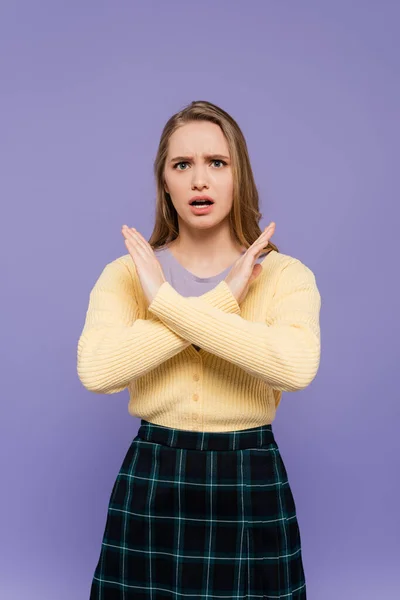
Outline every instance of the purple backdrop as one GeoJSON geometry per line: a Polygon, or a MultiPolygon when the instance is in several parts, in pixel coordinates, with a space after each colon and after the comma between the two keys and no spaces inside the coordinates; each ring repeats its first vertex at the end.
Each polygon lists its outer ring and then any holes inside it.
{"type": "Polygon", "coordinates": [[[1,520],[0,597],[9,600],[86,600],[99,552],[110,491],[123,458],[140,422],[127,413],[128,393],[97,395],[84,390],[76,375],[76,346],[84,321],[90,290],[106,263],[127,252],[119,228],[126,222],[148,238],[152,230],[155,197],[152,165],[162,127],[170,115],[194,99],[206,99],[221,105],[237,119],[246,136],[260,196],[263,226],[273,219],[278,225],[273,240],[282,252],[298,257],[314,270],[321,294],[322,359],[318,376],[305,391],[284,394],[274,426],[296,500],[310,600],[394,600],[400,598],[399,585],[399,389],[395,379],[399,361],[399,255],[398,246],[399,196],[399,3],[386,1],[186,2],[2,1],[0,8],[1,128],[2,317],[1,520]]]}

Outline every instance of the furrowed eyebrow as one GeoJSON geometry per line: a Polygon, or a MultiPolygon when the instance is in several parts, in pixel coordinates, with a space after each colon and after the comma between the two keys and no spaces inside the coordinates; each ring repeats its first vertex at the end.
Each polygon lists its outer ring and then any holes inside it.
{"type": "MultiPolygon", "coordinates": [[[[229,159],[230,158],[221,154],[207,154],[202,156],[206,159],[220,160],[224,160],[228,161],[229,159]]],[[[171,159],[170,162],[182,162],[192,160],[192,157],[188,156],[179,156],[171,159]]]]}

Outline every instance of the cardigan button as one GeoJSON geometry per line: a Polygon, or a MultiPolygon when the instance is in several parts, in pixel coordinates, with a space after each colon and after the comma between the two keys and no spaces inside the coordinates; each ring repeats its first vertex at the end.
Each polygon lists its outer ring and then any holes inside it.
{"type": "Polygon", "coordinates": [[[193,399],[193,400],[197,401],[199,399],[199,395],[196,393],[192,395],[193,399]]]}
{"type": "Polygon", "coordinates": [[[196,373],[193,375],[193,379],[196,381],[200,380],[199,379],[199,375],[200,374],[196,373]]]}

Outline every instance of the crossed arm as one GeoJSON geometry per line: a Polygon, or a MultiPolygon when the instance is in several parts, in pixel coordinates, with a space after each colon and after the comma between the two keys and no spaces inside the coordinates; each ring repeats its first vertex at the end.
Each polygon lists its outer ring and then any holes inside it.
{"type": "Polygon", "coordinates": [[[199,297],[183,297],[167,282],[163,283],[148,308],[149,313],[157,317],[146,320],[138,318],[138,306],[133,289],[131,276],[126,265],[116,260],[106,266],[91,291],[84,327],[78,342],[77,361],[79,379],[88,390],[101,393],[115,393],[125,389],[131,380],[141,377],[193,343],[243,369],[254,377],[260,378],[277,390],[292,391],[306,387],[314,378],[319,366],[320,348],[319,314],[321,301],[314,275],[309,268],[295,259],[282,270],[270,312],[269,323],[252,322],[240,317],[240,307],[224,280],[211,290],[199,297]]]}

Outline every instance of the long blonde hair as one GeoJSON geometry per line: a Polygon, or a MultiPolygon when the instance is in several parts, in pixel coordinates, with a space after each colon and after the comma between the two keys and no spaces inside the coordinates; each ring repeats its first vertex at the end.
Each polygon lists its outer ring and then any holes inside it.
{"type": "MultiPolygon", "coordinates": [[[[169,195],[164,189],[164,171],[170,137],[180,126],[193,121],[209,121],[220,126],[228,144],[231,159],[233,179],[233,202],[231,211],[229,215],[232,235],[239,244],[247,249],[260,235],[262,231],[258,224],[262,216],[259,210],[259,198],[249,158],[246,141],[243,134],[235,120],[225,111],[212,103],[205,101],[194,101],[172,116],[167,122],[162,132],[154,164],[154,174],[156,182],[156,204],[154,229],[148,242],[155,250],[174,240],[179,234],[178,216],[169,195]]],[[[279,253],[278,247],[269,240],[267,250],[275,250],[279,253]]]]}

